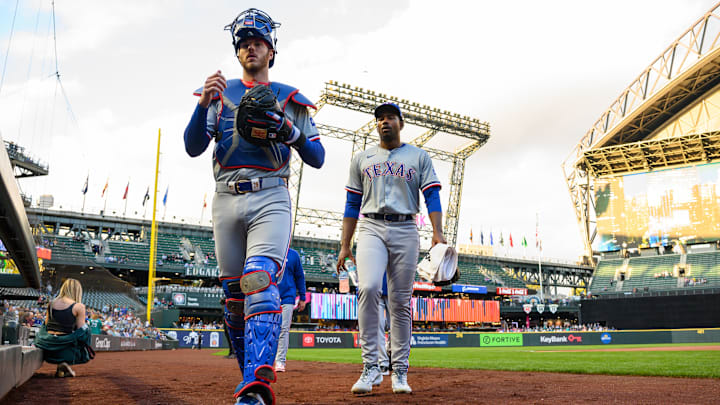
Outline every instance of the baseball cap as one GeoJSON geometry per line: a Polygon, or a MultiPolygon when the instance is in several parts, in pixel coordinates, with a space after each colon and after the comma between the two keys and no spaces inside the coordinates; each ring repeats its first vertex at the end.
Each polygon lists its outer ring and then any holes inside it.
{"type": "Polygon", "coordinates": [[[400,109],[398,105],[392,102],[387,102],[380,105],[375,109],[374,114],[375,118],[379,118],[379,115],[384,112],[390,112],[398,115],[401,121],[403,120],[403,116],[400,109]]]}

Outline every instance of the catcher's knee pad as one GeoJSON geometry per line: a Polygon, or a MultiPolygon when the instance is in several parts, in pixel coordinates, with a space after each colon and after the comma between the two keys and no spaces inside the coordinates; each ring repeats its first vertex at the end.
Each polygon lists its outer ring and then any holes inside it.
{"type": "Polygon", "coordinates": [[[278,266],[272,259],[262,256],[256,256],[248,259],[244,270],[244,273],[240,280],[240,284],[242,291],[245,295],[245,318],[246,320],[258,314],[269,313],[281,313],[281,309],[279,291],[276,282],[276,277],[278,270],[278,266]]]}
{"type": "Polygon", "coordinates": [[[261,381],[265,383],[275,382],[276,376],[272,365],[276,355],[282,315],[279,291],[276,282],[277,265],[272,259],[261,256],[248,258],[241,282],[242,290],[246,295],[245,302],[245,317],[246,321],[245,336],[245,353],[244,384],[248,385],[255,381],[261,381]]]}
{"type": "Polygon", "coordinates": [[[230,342],[236,354],[236,358],[241,369],[244,369],[244,353],[245,317],[244,306],[245,296],[242,292],[240,286],[240,277],[230,277],[222,279],[222,285],[226,298],[225,302],[224,315],[225,326],[228,330],[228,334],[230,338],[230,342]]]}

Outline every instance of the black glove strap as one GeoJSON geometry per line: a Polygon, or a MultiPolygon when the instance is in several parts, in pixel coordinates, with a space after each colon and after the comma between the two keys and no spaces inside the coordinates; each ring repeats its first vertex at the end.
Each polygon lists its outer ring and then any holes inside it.
{"type": "Polygon", "coordinates": [[[307,140],[307,138],[304,133],[301,132],[299,137],[298,138],[295,142],[291,144],[292,147],[299,151],[300,147],[301,149],[303,147],[307,140]]]}

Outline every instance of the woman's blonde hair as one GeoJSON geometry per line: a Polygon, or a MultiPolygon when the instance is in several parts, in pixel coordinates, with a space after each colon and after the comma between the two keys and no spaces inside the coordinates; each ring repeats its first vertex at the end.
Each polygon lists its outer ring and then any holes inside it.
{"type": "Polygon", "coordinates": [[[78,303],[82,303],[82,287],[79,281],[72,278],[68,278],[62,285],[60,289],[59,293],[57,297],[58,299],[66,297],[78,303]]]}

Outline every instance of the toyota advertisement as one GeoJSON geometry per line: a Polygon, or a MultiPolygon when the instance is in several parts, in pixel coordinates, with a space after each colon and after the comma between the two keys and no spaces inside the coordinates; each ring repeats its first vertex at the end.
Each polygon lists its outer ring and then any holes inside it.
{"type": "Polygon", "coordinates": [[[359,343],[357,333],[336,333],[314,332],[305,332],[301,333],[290,333],[290,348],[348,348],[359,347],[359,343]]]}

